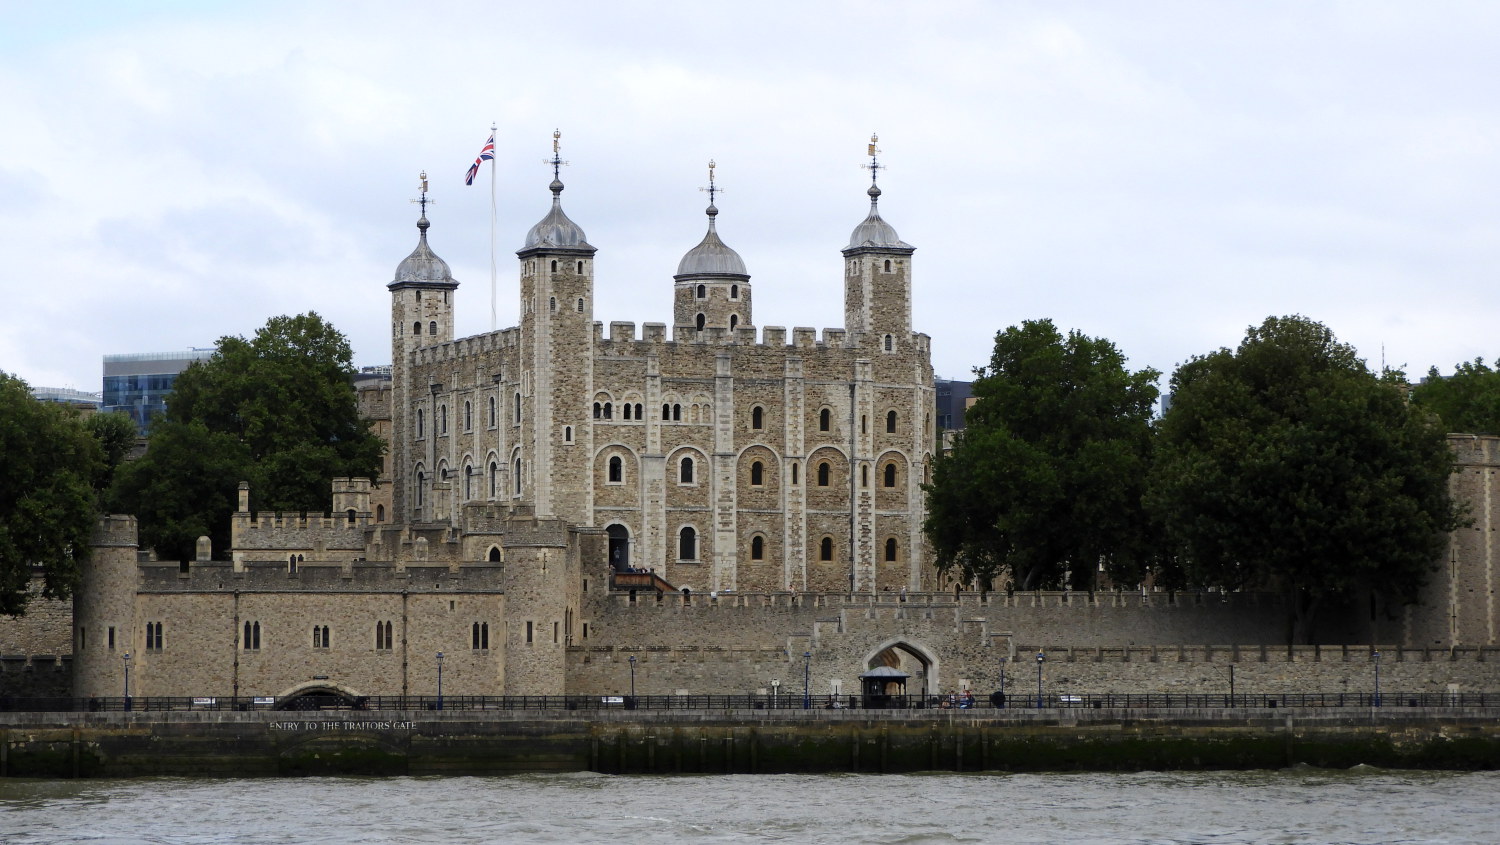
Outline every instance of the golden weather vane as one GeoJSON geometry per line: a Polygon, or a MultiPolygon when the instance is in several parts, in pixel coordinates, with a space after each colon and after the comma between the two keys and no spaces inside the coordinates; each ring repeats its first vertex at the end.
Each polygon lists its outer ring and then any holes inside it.
{"type": "Polygon", "coordinates": [[[544,160],[543,163],[553,166],[555,180],[560,180],[560,166],[569,166],[569,162],[560,159],[560,129],[554,129],[552,145],[554,154],[551,160],[544,160]]]}
{"type": "Polygon", "coordinates": [[[870,158],[870,162],[861,166],[862,168],[871,171],[872,183],[875,182],[878,176],[878,170],[886,168],[878,162],[878,156],[881,151],[877,146],[878,140],[878,134],[872,133],[870,140],[867,146],[867,154],[870,158]]]}
{"type": "Polygon", "coordinates": [[[419,175],[420,182],[419,185],[420,198],[409,200],[413,203],[417,203],[421,205],[422,215],[425,219],[425,209],[428,204],[435,204],[436,201],[427,197],[427,194],[429,190],[428,177],[424,169],[419,175]]]}
{"type": "Polygon", "coordinates": [[[710,205],[714,205],[716,193],[723,192],[723,189],[718,189],[715,184],[715,174],[716,162],[711,159],[708,164],[709,186],[705,188],[700,186],[699,190],[710,194],[710,205]]]}

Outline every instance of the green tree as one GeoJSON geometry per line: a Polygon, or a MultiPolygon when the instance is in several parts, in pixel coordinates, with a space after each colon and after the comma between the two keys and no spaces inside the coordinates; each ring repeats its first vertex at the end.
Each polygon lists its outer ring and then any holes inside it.
{"type": "Polygon", "coordinates": [[[1413,404],[1438,415],[1446,431],[1474,434],[1500,434],[1500,373],[1485,364],[1480,357],[1471,362],[1459,363],[1451,377],[1442,377],[1435,366],[1430,369],[1426,380],[1412,389],[1411,400],[1413,404]]]}
{"type": "Polygon", "coordinates": [[[1377,376],[1325,326],[1299,316],[1268,319],[1250,330],[1235,352],[1224,348],[1181,365],[1172,378],[1172,404],[1161,422],[1149,500],[1181,554],[1190,581],[1203,586],[1283,590],[1288,599],[1291,642],[1305,642],[1317,607],[1330,598],[1355,596],[1367,588],[1386,601],[1403,602],[1413,599],[1461,516],[1447,494],[1453,459],[1440,426],[1406,402],[1401,373],[1377,376]]]}
{"type": "Polygon", "coordinates": [[[1157,396],[1155,370],[1128,371],[1124,355],[1110,342],[1071,331],[1065,339],[1049,320],[1027,321],[997,334],[990,366],[976,370],[975,402],[951,452],[936,460],[924,528],[934,548],[937,568],[991,587],[1007,576],[1021,590],[1055,586],[1069,578],[1074,588],[1092,589],[1101,564],[1117,580],[1138,580],[1150,546],[1141,501],[1149,458],[1151,410],[1157,396]]]}
{"type": "Polygon", "coordinates": [[[95,438],[101,449],[100,475],[95,479],[95,487],[103,491],[109,491],[116,470],[124,463],[137,441],[136,425],[128,414],[122,412],[96,413],[84,419],[83,426],[95,438]]]}
{"type": "Polygon", "coordinates": [[[79,567],[89,554],[89,539],[97,512],[94,484],[104,465],[99,445],[79,421],[75,412],[61,405],[34,400],[24,380],[0,372],[0,615],[23,614],[31,594],[28,590],[35,567],[41,569],[44,597],[67,598],[79,582],[79,567]]]}
{"type": "Polygon", "coordinates": [[[190,558],[198,535],[208,535],[219,552],[229,549],[231,516],[236,508],[238,482],[249,481],[256,510],[326,512],[331,502],[329,479],[342,476],[376,477],[384,445],[357,412],[350,347],[343,335],[313,312],[303,315],[274,317],[250,339],[222,337],[212,358],[195,363],[178,376],[163,415],[153,425],[145,457],[121,468],[114,489],[116,505],[138,516],[143,542],[167,557],[190,558]]]}

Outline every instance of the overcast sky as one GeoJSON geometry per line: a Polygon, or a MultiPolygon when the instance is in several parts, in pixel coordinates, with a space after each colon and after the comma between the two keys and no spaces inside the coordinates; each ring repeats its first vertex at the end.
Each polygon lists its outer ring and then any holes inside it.
{"type": "Polygon", "coordinates": [[[751,272],[757,326],[842,326],[841,249],[868,209],[864,149],[871,131],[880,133],[882,214],[915,247],[914,324],[932,337],[937,374],[961,379],[987,360],[996,330],[1034,317],[1114,341],[1136,366],[1169,372],[1190,356],[1238,343],[1246,327],[1274,314],[1300,313],[1325,323],[1369,360],[1421,372],[1500,351],[1500,2],[767,2],[95,2],[0,0],[0,246],[4,255],[0,367],[40,386],[100,390],[101,355],[209,347],[223,334],[250,335],[271,316],[317,310],[351,338],[357,366],[390,362],[388,281],[415,243],[417,173],[431,177],[430,243],[458,278],[458,335],[490,330],[488,172],[471,188],[462,177],[496,122],[500,328],[517,321],[515,250],[547,209],[551,131],[562,129],[564,207],[597,248],[595,319],[671,323],[671,274],[703,232],[707,160],[718,161],[720,232],[751,272]]]}

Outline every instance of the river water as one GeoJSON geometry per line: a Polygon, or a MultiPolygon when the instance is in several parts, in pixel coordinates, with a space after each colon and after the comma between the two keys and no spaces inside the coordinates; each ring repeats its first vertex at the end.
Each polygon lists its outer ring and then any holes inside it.
{"type": "Polygon", "coordinates": [[[1350,771],[1304,769],[1231,773],[626,776],[579,774],[452,777],[260,779],[0,780],[0,844],[49,845],[64,843],[195,845],[307,843],[649,843],[1012,843],[1074,845],[1156,843],[1351,845],[1500,842],[1500,773],[1401,772],[1361,768],[1350,771]]]}

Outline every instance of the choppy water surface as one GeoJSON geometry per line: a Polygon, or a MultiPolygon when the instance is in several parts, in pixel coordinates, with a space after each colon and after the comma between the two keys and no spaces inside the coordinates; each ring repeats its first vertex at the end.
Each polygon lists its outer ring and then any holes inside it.
{"type": "Polygon", "coordinates": [[[1098,844],[1152,843],[1384,845],[1388,843],[1494,843],[1500,840],[1500,773],[1396,772],[1366,769],[1341,772],[1302,769],[1279,772],[1004,775],[977,774],[621,777],[584,774],[497,777],[345,778],[221,780],[0,781],[0,841],[6,845],[260,843],[673,843],[677,842],[918,843],[970,842],[1098,844]]]}

